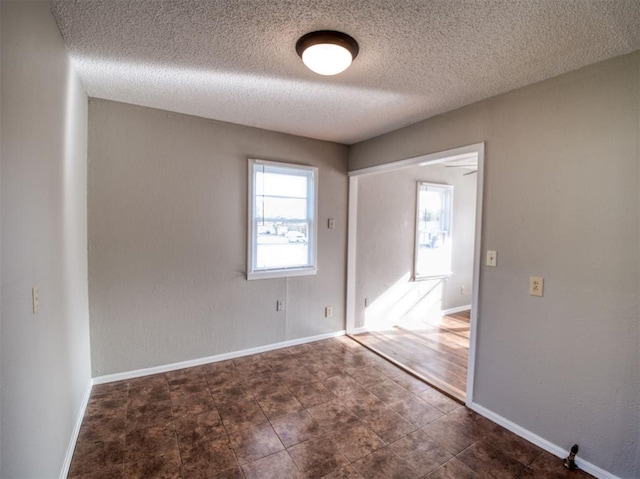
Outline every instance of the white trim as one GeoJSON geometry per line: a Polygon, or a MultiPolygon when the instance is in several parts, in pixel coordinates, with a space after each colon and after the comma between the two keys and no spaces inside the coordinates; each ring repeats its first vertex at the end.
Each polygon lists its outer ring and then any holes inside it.
{"type": "Polygon", "coordinates": [[[253,272],[247,272],[247,280],[269,279],[294,277],[303,276],[309,276],[317,274],[318,270],[315,266],[310,267],[296,268],[286,268],[263,270],[264,271],[257,270],[253,272]]]}
{"type": "Polygon", "coordinates": [[[481,150],[483,157],[484,147],[484,142],[456,148],[405,159],[365,168],[349,171],[347,176],[361,176],[394,171],[405,168],[409,168],[417,165],[424,166],[428,164],[434,164],[446,161],[456,161],[476,156],[481,150]]]}
{"type": "Polygon", "coordinates": [[[361,334],[369,332],[369,328],[365,326],[361,327],[355,328],[350,332],[347,334],[354,335],[361,334]]]}
{"type": "Polygon", "coordinates": [[[479,301],[480,279],[482,248],[482,224],[484,177],[484,143],[473,145],[477,154],[477,179],[475,224],[472,290],[470,326],[470,337],[467,375],[466,402],[473,402],[475,374],[476,346],[479,317],[479,301]]]}
{"type": "MultiPolygon", "coordinates": [[[[516,424],[494,412],[476,403],[472,402],[467,404],[468,407],[479,414],[502,426],[517,435],[525,439],[552,454],[562,459],[568,457],[569,451],[516,424]]],[[[578,453],[576,459],[576,463],[580,469],[600,479],[622,479],[581,458],[578,453]]]]}
{"type": "Polygon", "coordinates": [[[60,479],[65,479],[68,475],[72,460],[79,433],[92,390],[93,382],[90,378],[83,397],[76,421],[70,439],[60,475],[60,479]]]}
{"type": "Polygon", "coordinates": [[[361,328],[356,328],[356,265],[357,231],[358,187],[358,181],[357,177],[350,177],[349,182],[348,205],[348,236],[347,259],[347,277],[346,300],[346,322],[345,327],[347,334],[357,334],[356,331],[361,328]]]}
{"type": "Polygon", "coordinates": [[[247,238],[247,269],[246,276],[247,280],[270,279],[288,277],[307,276],[317,274],[318,203],[319,167],[285,162],[280,162],[248,158],[248,181],[247,186],[248,199],[247,209],[248,213],[247,238]],[[286,170],[301,171],[310,182],[312,191],[307,197],[307,221],[310,222],[311,230],[307,233],[307,238],[309,251],[307,256],[308,264],[299,266],[289,267],[257,268],[255,262],[257,255],[257,240],[254,242],[254,235],[255,175],[254,166],[259,165],[286,170]]]}
{"type": "Polygon", "coordinates": [[[457,307],[451,308],[445,310],[441,310],[441,315],[445,316],[446,315],[453,314],[469,310],[473,309],[472,308],[471,304],[461,306],[457,307]]]}
{"type": "Polygon", "coordinates": [[[334,332],[298,339],[237,351],[191,360],[125,372],[106,375],[93,378],[93,384],[102,384],[172,371],[241,357],[270,351],[287,347],[328,339],[345,335],[345,331],[342,330],[334,332]]]}

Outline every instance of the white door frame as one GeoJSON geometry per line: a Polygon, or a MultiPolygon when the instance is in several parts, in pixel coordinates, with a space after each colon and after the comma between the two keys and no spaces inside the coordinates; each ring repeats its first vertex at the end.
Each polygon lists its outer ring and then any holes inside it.
{"type": "Polygon", "coordinates": [[[481,256],[482,220],[482,208],[484,177],[484,142],[448,150],[429,154],[348,172],[349,180],[347,273],[346,326],[347,334],[355,334],[360,328],[356,328],[356,269],[357,247],[358,181],[360,177],[394,171],[418,165],[422,166],[431,165],[472,156],[477,157],[478,164],[477,173],[477,186],[474,252],[470,336],[466,400],[467,406],[473,402],[476,350],[477,327],[479,319],[478,304],[479,300],[481,256]]]}

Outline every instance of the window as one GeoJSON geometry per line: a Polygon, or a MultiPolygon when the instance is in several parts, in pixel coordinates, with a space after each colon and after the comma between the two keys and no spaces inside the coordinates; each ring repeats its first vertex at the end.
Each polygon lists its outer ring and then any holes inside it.
{"type": "Polygon", "coordinates": [[[414,279],[420,279],[447,276],[451,274],[452,245],[451,225],[452,217],[453,186],[418,182],[417,195],[417,210],[414,279]]]}
{"type": "Polygon", "coordinates": [[[310,275],[317,273],[316,257],[317,168],[313,167],[251,159],[249,163],[249,204],[248,265],[247,278],[252,279],[310,275]]]}

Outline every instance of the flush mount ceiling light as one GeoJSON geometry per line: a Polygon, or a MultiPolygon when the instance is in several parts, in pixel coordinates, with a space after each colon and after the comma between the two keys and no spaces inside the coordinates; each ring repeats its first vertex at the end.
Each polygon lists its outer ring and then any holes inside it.
{"type": "Polygon", "coordinates": [[[346,70],[357,56],[359,50],[358,43],[350,35],[335,31],[323,30],[308,33],[300,38],[296,44],[296,50],[303,62],[308,68],[316,73],[323,75],[334,75],[346,70]]]}

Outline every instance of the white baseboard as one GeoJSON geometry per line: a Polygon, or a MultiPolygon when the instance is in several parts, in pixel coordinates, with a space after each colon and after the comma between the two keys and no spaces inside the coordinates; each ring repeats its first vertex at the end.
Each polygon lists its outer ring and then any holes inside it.
{"type": "Polygon", "coordinates": [[[68,475],[76,444],[82,423],[92,390],[93,381],[90,379],[87,386],[74,427],[68,446],[65,458],[62,467],[60,475],[60,479],[66,479],[68,475]]]}
{"type": "Polygon", "coordinates": [[[101,384],[130,379],[172,371],[232,359],[298,345],[317,341],[345,335],[345,330],[288,341],[227,353],[191,360],[148,368],[101,376],[93,378],[93,385],[101,384]]]}
{"type": "Polygon", "coordinates": [[[441,314],[444,316],[446,315],[458,313],[464,311],[470,310],[472,305],[468,304],[470,305],[465,305],[457,307],[451,308],[445,310],[441,310],[441,314]]]}
{"type": "Polygon", "coordinates": [[[355,335],[365,333],[369,331],[369,330],[366,326],[362,326],[364,327],[354,328],[349,334],[355,335]]]}
{"type": "MultiPolygon", "coordinates": [[[[568,457],[569,451],[561,447],[556,445],[532,432],[485,408],[477,403],[472,402],[467,404],[470,409],[500,425],[517,435],[525,439],[552,454],[562,459],[568,457]]],[[[600,479],[622,479],[606,471],[595,465],[584,460],[577,456],[576,463],[580,469],[600,479]]]]}

